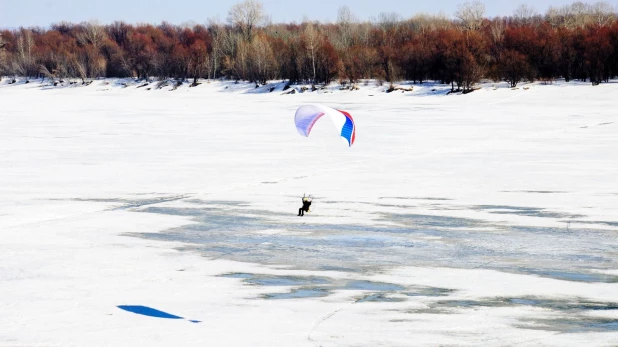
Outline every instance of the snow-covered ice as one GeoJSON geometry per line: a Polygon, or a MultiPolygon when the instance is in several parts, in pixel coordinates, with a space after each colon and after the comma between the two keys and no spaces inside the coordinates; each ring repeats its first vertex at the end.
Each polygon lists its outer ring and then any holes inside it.
{"type": "Polygon", "coordinates": [[[446,95],[447,87],[431,84],[415,85],[413,92],[386,93],[372,82],[355,91],[337,89],[282,95],[282,83],[255,89],[250,83],[214,82],[171,89],[101,79],[86,87],[49,87],[39,81],[0,86],[0,346],[416,346],[421,345],[618,346],[618,82],[593,87],[583,83],[527,84],[514,89],[488,83],[469,95],[446,95]],[[293,124],[294,109],[305,103],[321,103],[349,111],[357,123],[357,140],[350,149],[327,122],[317,123],[310,138],[300,137],[293,124]],[[312,212],[301,218],[296,216],[304,192],[316,196],[312,212]]]}

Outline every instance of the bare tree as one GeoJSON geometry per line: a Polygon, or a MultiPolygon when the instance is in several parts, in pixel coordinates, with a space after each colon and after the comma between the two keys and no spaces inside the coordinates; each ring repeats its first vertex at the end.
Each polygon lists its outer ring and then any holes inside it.
{"type": "Polygon", "coordinates": [[[337,23],[341,25],[349,24],[359,21],[356,17],[352,12],[348,6],[340,6],[338,10],[337,23]]]}
{"type": "Polygon", "coordinates": [[[383,30],[390,30],[401,24],[402,18],[400,14],[395,12],[385,13],[385,12],[380,13],[375,21],[379,27],[383,30]]]}
{"type": "Polygon", "coordinates": [[[465,30],[470,30],[472,31],[480,29],[482,27],[483,19],[485,12],[485,5],[481,2],[477,0],[470,2],[468,2],[458,5],[458,9],[454,16],[460,20],[465,30]]]}
{"type": "Polygon", "coordinates": [[[228,11],[228,19],[229,23],[240,28],[246,40],[250,41],[253,37],[253,32],[256,27],[262,25],[267,20],[267,16],[264,11],[262,2],[254,0],[245,0],[244,2],[236,4],[228,11]]]}
{"type": "Polygon", "coordinates": [[[312,64],[312,70],[313,74],[312,83],[316,83],[316,52],[318,44],[319,44],[318,39],[318,34],[317,30],[313,24],[310,22],[306,24],[306,25],[303,33],[305,37],[308,52],[310,56],[312,64]]]}
{"type": "Polygon", "coordinates": [[[88,76],[87,75],[87,68],[85,63],[81,61],[80,61],[74,57],[71,61],[72,65],[72,69],[74,70],[74,75],[82,80],[82,83],[85,83],[88,76]]]}
{"type": "Polygon", "coordinates": [[[564,6],[557,8],[552,7],[548,10],[547,19],[554,27],[561,26],[571,29],[584,27],[591,24],[603,25],[611,23],[615,15],[613,11],[612,6],[604,2],[598,2],[591,5],[579,1],[569,5],[564,6]]]}
{"type": "Polygon", "coordinates": [[[547,11],[545,15],[546,20],[551,26],[555,28],[560,26],[563,24],[563,20],[561,17],[560,9],[552,6],[550,6],[547,11]]]}
{"type": "Polygon", "coordinates": [[[13,63],[15,74],[20,75],[27,77],[30,77],[38,72],[35,64],[35,60],[33,56],[34,43],[34,39],[31,30],[25,29],[21,29],[18,36],[17,43],[17,55],[16,59],[13,63]]]}
{"type": "Polygon", "coordinates": [[[501,44],[503,40],[506,27],[504,20],[496,19],[490,24],[490,30],[491,38],[494,44],[501,44]]]}
{"type": "Polygon", "coordinates": [[[573,3],[570,7],[570,16],[574,27],[583,27],[592,21],[591,14],[590,10],[589,5],[580,1],[578,1],[573,3]]]}
{"type": "Polygon", "coordinates": [[[615,12],[614,14],[614,9],[611,5],[604,1],[600,1],[595,3],[590,6],[590,10],[593,23],[600,26],[608,25],[617,18],[615,12]]]}
{"type": "MultiPolygon", "coordinates": [[[[223,53],[222,46],[222,38],[224,29],[217,18],[208,18],[208,29],[212,37],[212,41],[211,45],[212,51],[210,55],[211,61],[209,64],[212,69],[212,79],[216,79],[217,73],[219,66],[219,62],[220,58],[223,53]]],[[[210,78],[210,73],[207,73],[208,77],[210,78]]]]}
{"type": "Polygon", "coordinates": [[[514,11],[513,16],[515,20],[522,24],[530,24],[532,21],[534,17],[538,15],[538,13],[535,8],[529,5],[524,4],[520,4],[514,11]]]}
{"type": "Polygon", "coordinates": [[[451,23],[444,13],[440,13],[436,15],[423,13],[421,13],[414,16],[406,22],[414,29],[414,30],[423,34],[430,31],[449,28],[451,25],[451,23]]]}
{"type": "Polygon", "coordinates": [[[354,14],[353,14],[348,6],[343,6],[338,9],[337,23],[339,30],[339,40],[340,48],[345,48],[349,47],[352,43],[353,29],[353,25],[358,21],[354,14]]]}
{"type": "Polygon", "coordinates": [[[78,42],[84,45],[91,44],[95,49],[99,48],[106,37],[106,34],[103,26],[97,21],[92,20],[88,22],[82,23],[82,32],[77,35],[78,42]]]}
{"type": "Polygon", "coordinates": [[[250,49],[250,59],[252,67],[250,75],[252,80],[258,84],[266,84],[267,81],[274,78],[276,74],[275,70],[276,70],[275,61],[271,47],[265,38],[261,36],[256,36],[255,40],[252,41],[250,49]]]}

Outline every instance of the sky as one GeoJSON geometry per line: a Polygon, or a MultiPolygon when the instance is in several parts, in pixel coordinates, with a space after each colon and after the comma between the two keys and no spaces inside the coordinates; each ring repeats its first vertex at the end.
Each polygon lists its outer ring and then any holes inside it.
{"type": "MultiPolygon", "coordinates": [[[[232,0],[205,1],[201,0],[50,0],[0,0],[0,28],[12,28],[38,26],[45,27],[62,21],[77,22],[96,20],[104,24],[119,20],[131,23],[149,23],[156,24],[166,21],[176,25],[191,22],[203,24],[210,18],[216,18],[225,22],[229,8],[240,1],[232,0]]],[[[362,20],[368,20],[383,12],[389,13],[395,12],[406,18],[420,12],[435,13],[443,12],[450,16],[456,11],[458,5],[466,0],[445,0],[423,1],[401,0],[315,0],[309,1],[287,0],[262,0],[265,10],[274,23],[302,22],[304,18],[325,22],[336,20],[338,9],[342,6],[348,6],[356,17],[362,20]]],[[[573,0],[524,0],[520,1],[484,0],[487,17],[510,15],[519,4],[532,5],[538,12],[543,13],[551,6],[559,6],[573,3],[573,0]]],[[[618,0],[605,1],[618,7],[618,0]]],[[[590,4],[597,1],[582,1],[590,4]]]]}

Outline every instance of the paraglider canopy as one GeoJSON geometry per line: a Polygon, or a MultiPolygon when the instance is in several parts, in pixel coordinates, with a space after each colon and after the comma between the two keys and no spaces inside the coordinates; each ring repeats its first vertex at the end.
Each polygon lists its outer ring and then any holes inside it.
{"type": "Polygon", "coordinates": [[[316,104],[312,104],[310,105],[304,105],[298,108],[295,115],[295,124],[298,131],[302,136],[308,137],[315,123],[324,116],[330,119],[335,126],[341,137],[345,138],[350,146],[355,142],[355,124],[353,118],[348,112],[339,110],[322,105],[316,104]]]}

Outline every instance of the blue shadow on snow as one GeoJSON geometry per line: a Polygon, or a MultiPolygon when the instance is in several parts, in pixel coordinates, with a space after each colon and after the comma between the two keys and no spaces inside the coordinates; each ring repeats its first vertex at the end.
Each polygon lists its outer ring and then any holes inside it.
{"type": "MultiPolygon", "coordinates": [[[[185,318],[168,313],[149,307],[138,305],[119,305],[117,307],[125,311],[145,316],[157,318],[172,319],[185,319],[185,318]]],[[[198,323],[201,321],[193,320],[189,320],[190,322],[194,323],[198,323]]]]}

